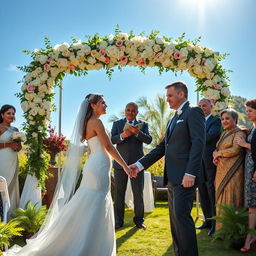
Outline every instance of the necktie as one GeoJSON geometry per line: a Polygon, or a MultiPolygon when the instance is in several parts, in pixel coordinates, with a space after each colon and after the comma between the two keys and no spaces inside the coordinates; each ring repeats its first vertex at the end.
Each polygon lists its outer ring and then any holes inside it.
{"type": "Polygon", "coordinates": [[[131,121],[127,122],[131,125],[133,125],[133,121],[131,121]]]}
{"type": "Polygon", "coordinates": [[[168,129],[167,133],[168,137],[173,127],[177,120],[178,116],[177,111],[175,111],[175,114],[171,121],[168,129]]]}

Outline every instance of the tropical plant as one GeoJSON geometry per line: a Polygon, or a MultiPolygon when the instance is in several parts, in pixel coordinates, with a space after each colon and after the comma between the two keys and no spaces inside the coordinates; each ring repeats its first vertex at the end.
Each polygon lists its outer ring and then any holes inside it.
{"type": "Polygon", "coordinates": [[[163,176],[164,174],[164,158],[161,158],[161,159],[149,167],[149,168],[146,170],[150,172],[152,176],[163,176]]]}
{"type": "Polygon", "coordinates": [[[4,247],[4,245],[10,246],[10,241],[13,236],[22,236],[21,231],[23,231],[23,228],[19,226],[19,222],[15,220],[12,220],[7,223],[1,222],[0,223],[0,247],[1,251],[4,247]]]}
{"type": "Polygon", "coordinates": [[[242,125],[248,128],[250,128],[252,127],[252,123],[248,120],[245,105],[245,103],[247,99],[239,96],[233,96],[231,97],[232,101],[231,105],[233,109],[234,109],[238,112],[239,118],[238,123],[239,121],[239,125],[242,125]]]}
{"type": "Polygon", "coordinates": [[[162,95],[158,94],[155,99],[153,103],[148,101],[146,97],[142,97],[137,100],[136,102],[140,108],[144,111],[142,114],[139,114],[139,118],[144,120],[148,122],[149,123],[149,127],[150,133],[153,139],[152,144],[151,142],[150,146],[154,147],[159,144],[159,143],[164,137],[167,124],[173,115],[173,112],[169,111],[169,108],[164,95],[162,95]]]}
{"type": "MultiPolygon", "coordinates": [[[[256,233],[255,231],[248,230],[248,213],[247,209],[243,208],[239,209],[236,209],[234,205],[227,205],[221,204],[216,206],[220,209],[220,215],[218,216],[213,217],[212,219],[214,219],[221,224],[221,228],[216,231],[214,235],[214,239],[219,239],[223,240],[225,247],[233,247],[234,242],[245,238],[248,233],[256,233]]],[[[243,243],[237,247],[241,248],[243,243]]]]}
{"type": "Polygon", "coordinates": [[[17,221],[19,224],[24,230],[24,235],[28,238],[30,237],[38,231],[43,223],[45,219],[47,211],[45,206],[40,207],[42,208],[38,208],[38,203],[32,204],[30,200],[26,205],[24,210],[21,208],[15,209],[13,216],[15,221],[17,221]]]}

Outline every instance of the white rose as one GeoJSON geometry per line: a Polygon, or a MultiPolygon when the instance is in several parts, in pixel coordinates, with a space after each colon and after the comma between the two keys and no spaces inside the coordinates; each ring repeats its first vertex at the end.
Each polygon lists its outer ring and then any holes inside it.
{"type": "Polygon", "coordinates": [[[42,101],[43,100],[39,97],[35,97],[33,101],[35,103],[41,103],[42,101]]]}
{"type": "Polygon", "coordinates": [[[73,58],[71,59],[70,60],[70,64],[75,65],[73,66],[78,66],[79,62],[78,59],[74,58],[73,58]]]}
{"type": "Polygon", "coordinates": [[[45,97],[45,93],[40,92],[37,94],[38,96],[39,97],[42,99],[45,97]]]}
{"type": "Polygon", "coordinates": [[[165,42],[166,41],[162,38],[156,38],[156,43],[159,44],[164,44],[165,42]]]}
{"type": "Polygon", "coordinates": [[[161,49],[160,45],[154,45],[153,48],[154,51],[157,52],[161,51],[161,49]]]}
{"type": "Polygon", "coordinates": [[[187,57],[188,53],[188,51],[186,47],[184,47],[180,49],[180,54],[181,52],[182,56],[187,57]]]}
{"type": "Polygon", "coordinates": [[[44,116],[45,114],[45,110],[43,109],[39,109],[38,112],[39,115],[44,116]]]}
{"type": "Polygon", "coordinates": [[[90,54],[91,50],[90,46],[86,45],[82,45],[81,50],[82,51],[86,54],[84,55],[86,55],[90,54]]]}
{"type": "MultiPolygon", "coordinates": [[[[38,136],[36,132],[34,132],[31,134],[33,138],[37,138],[37,136],[38,136]]],[[[31,121],[30,124],[33,122],[34,125],[34,123],[35,122],[31,121]]]]}
{"type": "Polygon", "coordinates": [[[217,101],[214,106],[215,109],[219,111],[224,109],[228,106],[227,105],[225,102],[221,101],[217,101]]]}
{"type": "Polygon", "coordinates": [[[34,98],[35,94],[33,93],[25,93],[25,97],[27,101],[32,101],[34,98]]]}
{"type": "Polygon", "coordinates": [[[29,113],[29,114],[33,116],[37,115],[38,111],[38,108],[36,107],[32,109],[31,109],[29,113]]]}
{"type": "Polygon", "coordinates": [[[82,43],[80,39],[79,41],[78,41],[75,43],[71,45],[71,48],[75,50],[77,50],[81,49],[82,43]]]}
{"type": "Polygon", "coordinates": [[[212,49],[206,48],[205,51],[205,56],[208,57],[212,55],[213,53],[212,49]]]}
{"type": "Polygon", "coordinates": [[[64,49],[66,50],[62,51],[62,55],[65,57],[69,57],[71,53],[70,52],[68,49],[64,49]]]}
{"type": "Polygon", "coordinates": [[[228,87],[223,87],[221,90],[221,94],[227,97],[230,96],[230,91],[228,87]]]}
{"type": "Polygon", "coordinates": [[[99,45],[99,49],[104,49],[108,47],[108,42],[105,41],[101,41],[99,45]]]}
{"type": "Polygon", "coordinates": [[[208,71],[212,71],[216,65],[216,61],[215,63],[214,59],[210,58],[212,59],[206,59],[205,63],[205,67],[206,67],[210,70],[208,71]]]}
{"type": "Polygon", "coordinates": [[[61,51],[62,52],[68,50],[68,48],[71,46],[67,43],[65,42],[61,44],[61,46],[60,44],[58,48],[60,52],[61,51]]]}
{"type": "Polygon", "coordinates": [[[213,87],[214,84],[213,84],[212,80],[206,80],[203,84],[204,86],[209,87],[213,87]]]}
{"type": "Polygon", "coordinates": [[[41,82],[43,82],[47,81],[48,77],[49,77],[47,72],[45,72],[41,74],[39,79],[40,79],[41,82]]]}
{"type": "Polygon", "coordinates": [[[85,52],[81,50],[80,49],[77,53],[77,57],[84,57],[85,56],[85,52]]]}
{"type": "Polygon", "coordinates": [[[196,45],[195,44],[194,49],[197,54],[201,54],[203,50],[201,46],[200,45],[196,45]]]}
{"type": "Polygon", "coordinates": [[[117,38],[124,39],[122,40],[127,40],[129,37],[130,36],[126,33],[119,33],[117,36],[117,38]]]}
{"type": "Polygon", "coordinates": [[[29,105],[27,101],[25,101],[21,103],[21,107],[24,112],[27,112],[29,109],[29,105]]]}
{"type": "Polygon", "coordinates": [[[57,61],[57,65],[60,67],[65,67],[65,69],[68,65],[68,63],[67,59],[63,58],[59,58],[57,61]]]}
{"type": "Polygon", "coordinates": [[[94,65],[96,63],[96,59],[92,57],[88,57],[87,60],[89,64],[94,65]]]}
{"type": "Polygon", "coordinates": [[[56,81],[52,78],[49,78],[47,81],[47,85],[50,87],[54,86],[55,82],[56,81]]]}
{"type": "Polygon", "coordinates": [[[43,56],[39,58],[39,61],[41,64],[45,64],[47,62],[48,58],[48,56],[43,56]]]}

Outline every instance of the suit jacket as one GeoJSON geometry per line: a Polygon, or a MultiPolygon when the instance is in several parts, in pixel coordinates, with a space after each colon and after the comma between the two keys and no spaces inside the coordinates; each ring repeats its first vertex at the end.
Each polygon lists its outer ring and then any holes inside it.
{"type": "MultiPolygon", "coordinates": [[[[113,124],[111,132],[111,140],[113,144],[117,144],[117,149],[125,161],[128,165],[134,163],[140,158],[144,155],[143,148],[143,143],[150,144],[152,140],[152,138],[149,133],[148,128],[148,124],[140,120],[136,120],[134,121],[134,125],[138,124],[139,123],[143,123],[141,130],[139,132],[138,136],[137,136],[133,134],[123,140],[120,139],[120,135],[123,131],[123,129],[127,121],[127,119],[126,118],[115,121],[113,124]]],[[[122,168],[115,160],[112,166],[116,169],[122,169],[122,168]]]]}
{"type": "Polygon", "coordinates": [[[216,167],[213,163],[213,152],[216,148],[216,144],[219,139],[221,132],[221,121],[219,117],[211,115],[206,122],[206,142],[204,151],[203,155],[203,159],[204,167],[207,169],[216,169],[216,167]]]}
{"type": "Polygon", "coordinates": [[[191,107],[188,102],[182,107],[182,113],[179,115],[177,120],[172,127],[170,132],[168,132],[169,125],[167,125],[167,131],[164,139],[149,153],[139,160],[145,169],[149,167],[165,155],[164,184],[167,184],[168,181],[175,185],[176,184],[181,184],[184,174],[187,173],[197,177],[199,176],[205,142],[205,118],[202,110],[198,107],[191,107]]]}

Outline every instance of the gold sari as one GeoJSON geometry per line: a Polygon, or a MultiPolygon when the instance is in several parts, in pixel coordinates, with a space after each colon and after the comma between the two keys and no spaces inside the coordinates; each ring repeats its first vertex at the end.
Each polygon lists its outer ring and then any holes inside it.
{"type": "MultiPolygon", "coordinates": [[[[231,131],[224,131],[221,136],[216,146],[216,151],[222,154],[220,158],[217,166],[215,182],[216,194],[216,204],[224,204],[228,205],[233,204],[237,208],[243,207],[244,195],[243,196],[244,186],[244,149],[235,143],[235,139],[238,137],[242,137],[246,139],[246,132],[237,127],[231,131]]],[[[217,206],[217,216],[221,215],[217,206]]],[[[217,224],[217,229],[221,227],[217,224]]]]}

